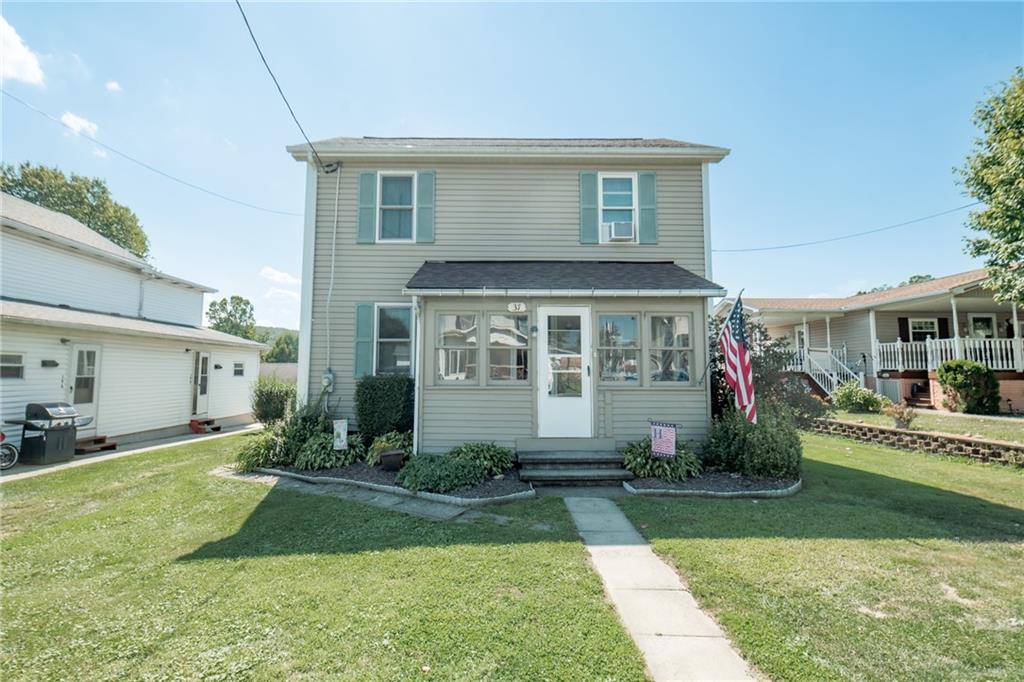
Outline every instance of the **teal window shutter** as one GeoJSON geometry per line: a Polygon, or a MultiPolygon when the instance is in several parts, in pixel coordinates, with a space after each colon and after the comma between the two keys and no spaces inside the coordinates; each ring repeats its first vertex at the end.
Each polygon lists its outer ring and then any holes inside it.
{"type": "Polygon", "coordinates": [[[644,244],[657,244],[656,181],[656,174],[652,172],[640,172],[638,175],[639,243],[644,244]]]}
{"type": "Polygon", "coordinates": [[[377,173],[373,171],[367,171],[359,173],[358,198],[358,210],[357,243],[372,243],[376,241],[377,198],[377,173]]]}
{"type": "Polygon", "coordinates": [[[435,187],[436,171],[421,171],[417,173],[416,224],[416,242],[421,243],[434,243],[435,212],[435,187]]]}
{"type": "Polygon", "coordinates": [[[599,239],[598,230],[598,174],[594,171],[581,171],[580,176],[580,242],[585,244],[598,243],[599,239]]]}
{"type": "Polygon", "coordinates": [[[357,303],[356,308],[354,355],[354,377],[359,378],[373,373],[374,303],[357,303]]]}

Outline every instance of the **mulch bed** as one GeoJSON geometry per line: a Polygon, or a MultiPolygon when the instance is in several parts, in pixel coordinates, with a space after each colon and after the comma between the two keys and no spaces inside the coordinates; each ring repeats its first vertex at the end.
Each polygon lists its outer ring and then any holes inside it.
{"type": "MultiPolygon", "coordinates": [[[[280,467],[280,469],[310,477],[328,477],[341,478],[375,484],[400,487],[396,481],[398,472],[385,471],[379,467],[371,467],[361,461],[345,467],[319,470],[301,470],[291,466],[280,467]]],[[[517,472],[509,471],[500,479],[488,479],[475,486],[441,493],[457,497],[481,499],[504,496],[531,490],[530,485],[519,480],[517,472]]]]}
{"type": "Polygon", "coordinates": [[[643,478],[632,480],[629,484],[638,489],[673,490],[685,490],[709,492],[734,492],[774,490],[781,490],[791,487],[796,483],[796,479],[752,478],[741,475],[721,472],[707,472],[698,477],[676,482],[668,482],[654,478],[643,478]]]}

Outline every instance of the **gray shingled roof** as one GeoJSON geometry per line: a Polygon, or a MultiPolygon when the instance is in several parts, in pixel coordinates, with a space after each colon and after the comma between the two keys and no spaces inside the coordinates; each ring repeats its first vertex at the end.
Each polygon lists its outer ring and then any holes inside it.
{"type": "Polygon", "coordinates": [[[700,291],[719,296],[725,293],[721,287],[671,262],[585,261],[548,260],[544,261],[426,261],[405,286],[409,290],[511,290],[634,291],[700,291]]]}
{"type": "Polygon", "coordinates": [[[561,148],[571,147],[586,148],[693,148],[705,146],[700,144],[665,138],[497,138],[475,137],[383,137],[366,136],[362,137],[336,137],[314,142],[315,145],[344,145],[377,146],[384,148],[398,148],[419,147],[423,148],[442,147],[487,147],[532,148],[544,147],[561,148]]]}

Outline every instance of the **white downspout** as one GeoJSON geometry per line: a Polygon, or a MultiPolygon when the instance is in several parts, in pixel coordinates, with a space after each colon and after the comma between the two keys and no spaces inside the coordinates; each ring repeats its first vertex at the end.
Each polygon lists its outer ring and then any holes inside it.
{"type": "Polygon", "coordinates": [[[415,329],[413,344],[414,350],[413,354],[414,370],[414,413],[413,436],[413,454],[419,454],[420,434],[420,415],[422,386],[422,373],[421,340],[423,336],[423,315],[420,309],[422,299],[417,295],[413,295],[414,330],[415,329]]]}
{"type": "Polygon", "coordinates": [[[1012,320],[1014,332],[1014,336],[1015,356],[1016,360],[1015,364],[1017,372],[1024,372],[1024,339],[1021,338],[1021,326],[1018,317],[1018,312],[1016,303],[1011,303],[1012,311],[1012,320]]]}
{"type": "Polygon", "coordinates": [[[870,374],[877,379],[878,374],[879,352],[876,323],[876,313],[874,309],[869,309],[869,333],[871,341],[871,361],[872,365],[870,374]]]}

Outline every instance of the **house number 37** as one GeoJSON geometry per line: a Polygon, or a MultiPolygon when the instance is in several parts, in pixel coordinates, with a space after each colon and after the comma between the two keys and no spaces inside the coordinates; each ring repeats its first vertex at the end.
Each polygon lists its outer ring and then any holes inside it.
{"type": "Polygon", "coordinates": [[[521,313],[527,311],[527,304],[523,302],[511,302],[507,304],[507,308],[508,312],[515,313],[521,313]]]}

